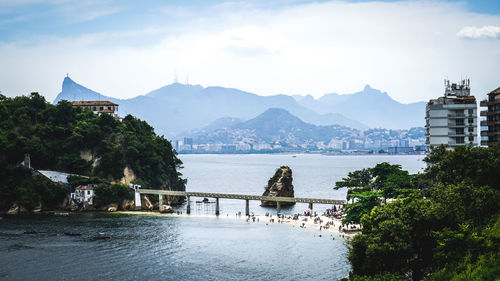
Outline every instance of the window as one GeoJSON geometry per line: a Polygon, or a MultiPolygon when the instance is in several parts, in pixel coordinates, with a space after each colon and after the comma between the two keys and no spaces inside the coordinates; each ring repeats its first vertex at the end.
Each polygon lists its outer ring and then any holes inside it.
{"type": "Polygon", "coordinates": [[[474,137],[473,136],[469,136],[469,142],[473,142],[474,141],[474,137]]]}
{"type": "Polygon", "coordinates": [[[112,110],[111,106],[108,106],[108,110],[112,110]]]}
{"type": "Polygon", "coordinates": [[[456,143],[459,144],[463,144],[464,142],[464,137],[457,137],[456,139],[456,143]]]}
{"type": "Polygon", "coordinates": [[[469,124],[471,124],[475,121],[474,120],[473,118],[469,118],[468,121],[469,124]]]}
{"type": "Polygon", "coordinates": [[[469,127],[468,130],[468,132],[472,132],[470,133],[474,132],[474,128],[473,127],[469,127]]]}
{"type": "Polygon", "coordinates": [[[472,109],[468,109],[469,116],[470,115],[472,115],[474,110],[472,109]]]}
{"type": "Polygon", "coordinates": [[[104,110],[103,109],[102,105],[100,108],[100,111],[104,110]]]}
{"type": "Polygon", "coordinates": [[[97,110],[95,106],[94,106],[92,110],[95,111],[97,110]]]}

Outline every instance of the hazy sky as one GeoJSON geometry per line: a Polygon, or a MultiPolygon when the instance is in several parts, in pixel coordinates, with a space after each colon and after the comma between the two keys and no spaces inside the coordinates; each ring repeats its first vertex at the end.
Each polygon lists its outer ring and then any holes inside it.
{"type": "Polygon", "coordinates": [[[351,93],[359,91],[367,84],[384,91],[400,102],[425,101],[443,94],[443,80],[447,78],[456,81],[467,77],[471,79],[472,93],[481,98],[500,85],[500,1],[288,1],[282,0],[260,1],[201,1],[53,0],[0,0],[0,90],[4,95],[13,96],[38,91],[51,102],[59,92],[63,78],[68,72],[73,80],[105,95],[120,98],[134,97],[171,83],[176,76],[179,82],[212,86],[232,87],[262,95],[285,94],[309,94],[318,97],[326,93],[351,93]]]}

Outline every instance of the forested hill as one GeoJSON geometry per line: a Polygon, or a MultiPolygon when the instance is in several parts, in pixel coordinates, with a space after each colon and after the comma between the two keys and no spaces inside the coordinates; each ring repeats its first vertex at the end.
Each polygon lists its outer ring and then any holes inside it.
{"type": "Polygon", "coordinates": [[[22,161],[27,153],[31,155],[31,166],[38,170],[54,170],[102,178],[111,181],[120,181],[126,173],[128,182],[131,178],[149,188],[159,188],[177,190],[185,190],[185,183],[178,171],[181,167],[182,163],[177,157],[170,142],[163,137],[155,134],[153,128],[146,123],[130,115],[126,116],[122,121],[105,114],[100,116],[73,106],[68,101],[60,101],[56,106],[49,103],[37,93],[33,93],[29,96],[21,96],[13,98],[8,98],[0,95],[0,167],[14,167],[22,161]]]}

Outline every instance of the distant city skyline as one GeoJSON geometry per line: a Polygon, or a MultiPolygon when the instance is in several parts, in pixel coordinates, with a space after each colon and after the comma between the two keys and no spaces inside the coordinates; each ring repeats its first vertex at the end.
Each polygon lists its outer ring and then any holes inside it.
{"type": "Polygon", "coordinates": [[[51,102],[61,90],[60,85],[67,72],[75,80],[107,96],[123,99],[147,93],[177,80],[182,83],[229,87],[264,95],[286,94],[311,95],[318,98],[327,93],[349,94],[360,91],[366,84],[386,92],[395,100],[405,103],[428,100],[441,95],[444,91],[443,80],[448,77],[452,82],[467,78],[471,79],[471,94],[481,99],[500,84],[497,68],[500,63],[500,1],[350,1],[168,1],[128,1],[24,0],[18,1],[0,0],[0,90],[3,95],[14,96],[38,91],[51,102]]]}

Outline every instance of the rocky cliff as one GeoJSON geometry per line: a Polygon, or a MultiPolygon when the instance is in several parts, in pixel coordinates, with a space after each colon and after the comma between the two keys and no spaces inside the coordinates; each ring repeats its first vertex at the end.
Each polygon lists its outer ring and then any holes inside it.
{"type": "MultiPolygon", "coordinates": [[[[263,196],[280,197],[294,197],[294,188],[292,182],[293,181],[292,174],[292,170],[287,166],[282,166],[277,169],[273,177],[269,181],[263,196]]],[[[276,206],[276,202],[268,201],[262,201],[260,206],[276,206]]],[[[288,203],[285,202],[281,203],[282,206],[287,205],[293,205],[296,203],[288,203]]]]}

